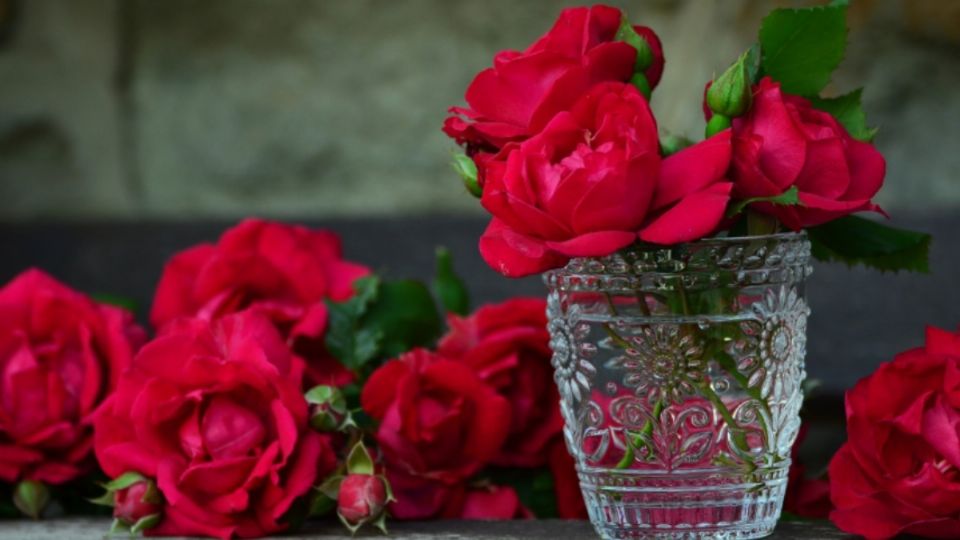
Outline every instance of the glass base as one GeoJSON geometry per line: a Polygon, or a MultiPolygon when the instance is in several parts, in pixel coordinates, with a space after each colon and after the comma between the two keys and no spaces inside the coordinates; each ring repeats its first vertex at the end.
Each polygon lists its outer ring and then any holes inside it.
{"type": "Polygon", "coordinates": [[[673,472],[599,469],[580,470],[580,482],[591,521],[600,536],[605,539],[660,539],[683,540],[706,539],[733,540],[761,538],[772,533],[777,523],[785,493],[789,462],[780,467],[746,475],[742,472],[717,469],[686,470],[673,472]]]}

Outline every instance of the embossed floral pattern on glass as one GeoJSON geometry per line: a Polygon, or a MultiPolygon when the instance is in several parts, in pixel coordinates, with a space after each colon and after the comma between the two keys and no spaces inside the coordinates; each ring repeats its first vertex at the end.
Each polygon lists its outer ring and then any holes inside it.
{"type": "Polygon", "coordinates": [[[567,446],[576,460],[591,520],[604,538],[759,538],[771,532],[779,516],[790,462],[790,448],[798,432],[808,310],[802,285],[809,272],[810,247],[803,233],[754,237],[713,239],[667,248],[633,248],[605,258],[572,260],[565,268],[545,273],[555,376],[560,391],[567,446]]]}

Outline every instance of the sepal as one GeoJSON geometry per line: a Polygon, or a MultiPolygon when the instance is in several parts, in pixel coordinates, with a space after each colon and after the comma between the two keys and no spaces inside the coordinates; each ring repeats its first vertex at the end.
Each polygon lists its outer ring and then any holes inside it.
{"type": "Polygon", "coordinates": [[[51,499],[49,490],[46,485],[41,482],[33,480],[22,480],[14,487],[13,501],[15,506],[25,515],[35,520],[39,520],[51,499]]]}

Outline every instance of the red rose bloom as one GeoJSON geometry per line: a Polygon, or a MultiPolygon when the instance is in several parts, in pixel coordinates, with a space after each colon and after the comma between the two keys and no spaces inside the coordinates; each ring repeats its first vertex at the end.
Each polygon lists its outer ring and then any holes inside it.
{"type": "Polygon", "coordinates": [[[53,484],[59,484],[75,479],[91,465],[92,435],[91,423],[93,413],[114,387],[120,374],[145,336],[128,312],[108,305],[98,304],[38,270],[27,270],[0,290],[0,480],[7,482],[32,480],[53,484]]]}
{"type": "Polygon", "coordinates": [[[398,501],[391,506],[392,515],[402,519],[415,519],[438,515],[443,509],[449,490],[454,489],[496,457],[510,429],[510,404],[489,386],[468,366],[421,349],[417,349],[383,365],[370,376],[362,391],[361,400],[364,411],[380,423],[375,437],[384,457],[388,477],[398,501]]]}
{"type": "Polygon", "coordinates": [[[254,309],[268,317],[288,340],[295,352],[307,361],[308,385],[321,384],[342,385],[352,381],[352,375],[326,352],[323,342],[327,321],[327,312],[324,300],[342,301],[351,298],[353,281],[370,273],[366,267],[343,260],[339,238],[331,232],[311,230],[300,226],[248,219],[224,233],[217,244],[201,244],[178,253],[166,265],[157,289],[151,314],[151,323],[158,328],[179,317],[194,317],[213,319],[245,309],[254,309]]]}
{"type": "Polygon", "coordinates": [[[605,83],[596,87],[575,104],[571,111],[558,113],[542,132],[512,149],[503,167],[490,167],[481,202],[494,217],[480,241],[480,251],[488,265],[508,276],[517,277],[561,266],[572,257],[605,256],[640,240],[665,245],[694,240],[714,232],[722,220],[732,184],[722,180],[730,161],[730,134],[728,130],[660,161],[657,127],[647,102],[632,85],[605,83]]]}
{"type": "Polygon", "coordinates": [[[853,139],[831,114],[813,108],[808,100],[781,92],[780,85],[767,77],[754,88],[753,105],[747,115],[733,121],[734,139],[733,172],[735,197],[744,199],[779,195],[794,186],[798,189],[801,206],[791,206],[757,203],[752,207],[774,216],[792,230],[814,226],[855,212],[880,209],[870,201],[882,185],[886,167],[884,158],[872,145],[853,139]]]}
{"type": "Polygon", "coordinates": [[[245,312],[213,320],[181,320],[142,349],[95,420],[95,450],[102,468],[111,478],[132,471],[155,481],[164,501],[161,522],[147,534],[183,536],[256,537],[285,530],[284,517],[292,504],[335,467],[336,460],[328,438],[308,429],[308,405],[301,392],[303,367],[299,359],[293,357],[270,322],[254,312],[245,312]]]}
{"type": "Polygon", "coordinates": [[[439,355],[458,359],[469,366],[485,381],[509,401],[512,411],[510,433],[494,464],[506,466],[537,467],[546,464],[546,447],[560,435],[563,425],[559,407],[559,394],[553,379],[544,299],[521,298],[494,305],[483,306],[467,318],[451,316],[449,320],[450,332],[441,339],[438,349],[439,355]]]}
{"type": "Polygon", "coordinates": [[[882,364],[875,373],[860,381],[846,396],[847,442],[832,459],[829,470],[832,503],[836,506],[829,518],[842,530],[872,539],[887,539],[903,533],[934,538],[956,538],[960,529],[960,334],[928,327],[925,347],[899,354],[893,362],[882,364]]]}
{"type": "MultiPolygon", "coordinates": [[[[614,41],[622,16],[620,10],[606,6],[568,8],[562,11],[553,28],[525,51],[502,51],[495,57],[493,66],[479,73],[467,89],[466,98],[469,108],[453,107],[442,129],[460,144],[467,144],[471,151],[495,151],[511,141],[520,141],[541,131],[556,113],[567,109],[597,83],[609,81],[628,82],[633,74],[637,51],[627,43],[614,41]]],[[[646,74],[652,89],[658,83],[663,67],[663,56],[659,41],[650,29],[637,27],[638,31],[649,43],[655,59],[646,74]]]]}
{"type": "Polygon", "coordinates": [[[495,485],[470,489],[464,492],[462,506],[458,518],[469,520],[493,520],[526,519],[534,517],[531,511],[523,506],[516,491],[511,487],[495,485]]]}

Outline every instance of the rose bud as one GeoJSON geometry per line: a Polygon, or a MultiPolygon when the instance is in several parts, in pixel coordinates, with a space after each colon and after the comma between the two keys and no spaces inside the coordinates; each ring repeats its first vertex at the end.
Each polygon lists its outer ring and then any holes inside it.
{"type": "Polygon", "coordinates": [[[149,519],[154,516],[159,516],[162,509],[162,500],[156,486],[152,480],[144,480],[135,483],[126,488],[118,490],[114,493],[114,517],[122,523],[132,527],[145,518],[149,519]]]}
{"type": "Polygon", "coordinates": [[[330,497],[337,499],[337,514],[344,525],[353,533],[366,524],[371,524],[386,533],[385,521],[386,517],[385,508],[387,503],[395,501],[388,481],[384,476],[376,474],[376,466],[361,440],[355,444],[346,459],[346,475],[328,479],[319,489],[330,497]]]}
{"type": "Polygon", "coordinates": [[[316,430],[323,432],[332,432],[356,425],[347,406],[345,398],[340,390],[333,386],[321,385],[313,388],[304,395],[310,406],[310,425],[316,430]]]}
{"type": "Polygon", "coordinates": [[[752,91],[748,65],[753,58],[749,52],[745,53],[710,85],[706,92],[706,103],[712,112],[730,118],[741,116],[749,109],[752,97],[752,91]]]}
{"type": "Polygon", "coordinates": [[[342,519],[350,526],[359,526],[365,523],[374,522],[382,516],[387,501],[387,491],[384,481],[381,477],[367,474],[350,474],[344,478],[340,486],[338,498],[338,512],[342,519]]]}

